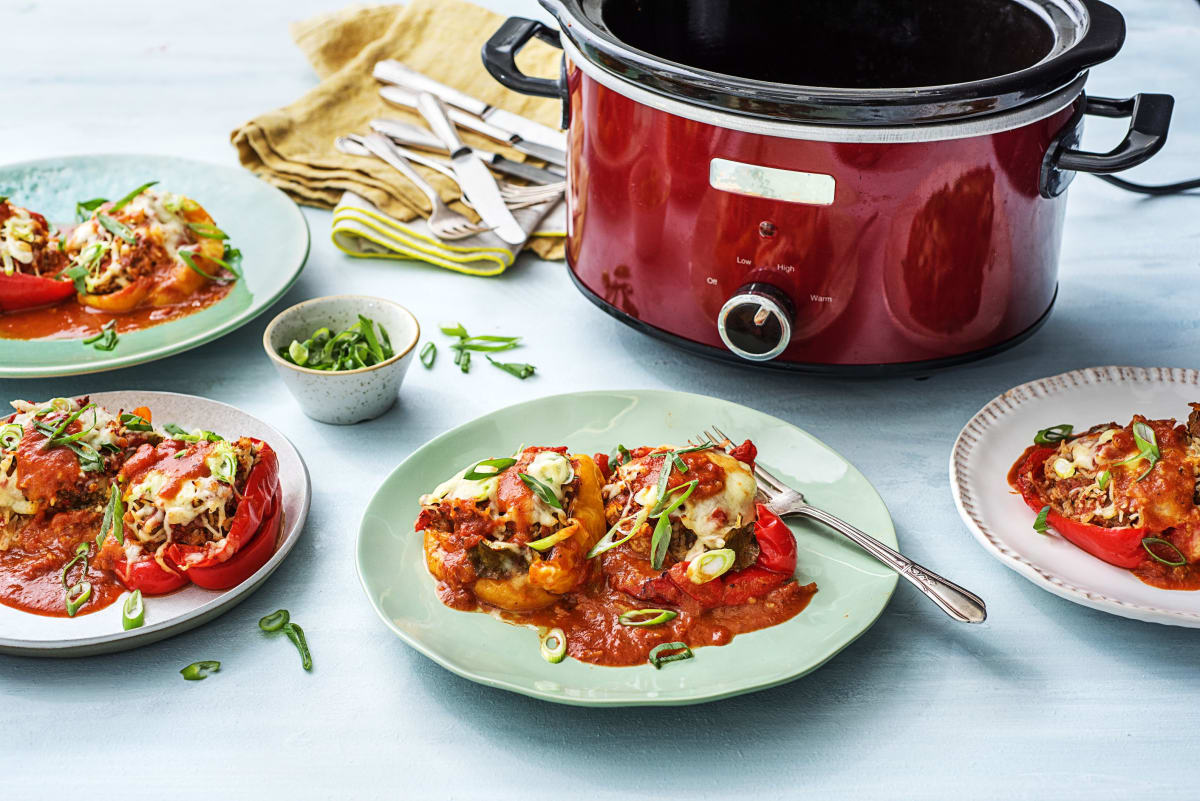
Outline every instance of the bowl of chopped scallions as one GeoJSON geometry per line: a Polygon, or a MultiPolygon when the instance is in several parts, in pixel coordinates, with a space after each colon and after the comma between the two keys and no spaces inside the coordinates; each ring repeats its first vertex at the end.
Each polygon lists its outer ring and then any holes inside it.
{"type": "Polygon", "coordinates": [[[318,421],[335,424],[350,424],[372,419],[386,412],[394,403],[413,356],[421,331],[417,320],[406,308],[386,299],[356,295],[337,295],[308,300],[284,310],[269,323],[263,335],[263,346],[281,378],[306,415],[318,421]]]}

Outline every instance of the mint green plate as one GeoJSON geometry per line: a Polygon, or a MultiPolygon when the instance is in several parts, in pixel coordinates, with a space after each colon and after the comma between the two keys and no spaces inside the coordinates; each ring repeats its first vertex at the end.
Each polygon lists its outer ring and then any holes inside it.
{"type": "Polygon", "coordinates": [[[309,252],[309,234],[306,221],[295,204],[282,192],[242,169],[166,156],[112,154],[62,157],[0,166],[0,196],[8,195],[14,203],[44,214],[50,222],[67,223],[74,220],[75,202],[96,197],[118,198],[146,181],[158,180],[160,188],[193,197],[229,235],[231,244],[242,251],[244,276],[225,298],[196,314],[123,335],[115,351],[105,352],[83,345],[79,339],[0,340],[0,378],[19,378],[70,375],[104,371],[160,359],[203,344],[246,324],[284,294],[297,279],[309,252]]]}
{"type": "Polygon", "coordinates": [[[386,478],[364,512],[357,547],[357,567],[365,592],[382,620],[406,643],[452,672],[479,683],[554,702],[592,706],[679,705],[720,699],[788,682],[818,668],[868,629],[884,609],[898,577],[835,533],[807,521],[790,523],[799,547],[798,580],[817,582],[819,590],[802,614],[778,626],[738,636],[727,646],[698,648],[692,660],[669,664],[658,670],[649,665],[617,668],[588,665],[569,658],[556,666],[541,659],[536,629],[508,625],[486,614],[458,612],[442,605],[435,595],[435,582],[425,569],[421,538],[412,528],[419,511],[418,497],[474,460],[510,453],[521,444],[565,444],[579,453],[611,452],[618,442],[627,445],[683,443],[712,424],[737,439],[749,438],[757,444],[762,465],[803,492],[810,502],[849,521],[890,546],[897,547],[893,525],[884,503],[862,474],[830,448],[794,425],[746,407],[709,397],[666,391],[633,390],[556,395],[508,407],[453,429],[419,448],[386,478]]]}

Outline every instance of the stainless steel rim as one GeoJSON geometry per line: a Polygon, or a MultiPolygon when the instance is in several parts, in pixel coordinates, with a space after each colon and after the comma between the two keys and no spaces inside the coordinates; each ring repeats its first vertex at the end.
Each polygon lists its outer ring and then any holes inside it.
{"type": "Polygon", "coordinates": [[[607,88],[633,101],[679,117],[731,130],[790,139],[838,143],[872,143],[881,144],[943,141],[988,135],[1019,128],[1053,115],[1073,103],[1081,95],[1087,75],[1083,74],[1065,87],[1043,99],[1007,112],[950,122],[883,127],[843,126],[779,121],[741,115],[680,101],[648,90],[604,70],[586,59],[569,38],[564,36],[562,42],[566,58],[586,75],[607,88]]]}

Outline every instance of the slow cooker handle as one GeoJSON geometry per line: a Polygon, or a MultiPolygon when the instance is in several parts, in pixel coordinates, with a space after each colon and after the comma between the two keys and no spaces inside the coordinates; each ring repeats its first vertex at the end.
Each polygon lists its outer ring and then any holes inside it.
{"type": "Polygon", "coordinates": [[[1141,164],[1158,152],[1166,142],[1174,101],[1172,95],[1147,93],[1124,99],[1087,97],[1084,113],[1113,118],[1131,117],[1130,127],[1123,141],[1108,153],[1100,154],[1064,147],[1056,154],[1055,163],[1059,169],[1102,174],[1119,172],[1141,164]]]}
{"type": "Polygon", "coordinates": [[[537,78],[525,75],[516,65],[515,58],[522,48],[534,37],[561,49],[558,31],[537,20],[512,16],[492,35],[482,48],[482,59],[485,67],[496,80],[506,87],[523,94],[564,100],[567,94],[564,78],[554,79],[537,78]]]}
{"type": "Polygon", "coordinates": [[[1048,149],[1042,165],[1040,181],[1040,194],[1049,199],[1064,192],[1076,172],[1107,174],[1122,171],[1143,163],[1160,150],[1166,142],[1174,101],[1171,95],[1146,93],[1123,99],[1087,97],[1048,149]],[[1084,114],[1115,118],[1130,117],[1130,127],[1124,139],[1109,153],[1094,153],[1076,149],[1082,130],[1082,118],[1084,114]]]}

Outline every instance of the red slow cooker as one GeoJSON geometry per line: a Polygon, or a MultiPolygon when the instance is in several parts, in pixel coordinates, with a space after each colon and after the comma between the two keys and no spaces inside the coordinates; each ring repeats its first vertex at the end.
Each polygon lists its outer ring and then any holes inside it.
{"type": "Polygon", "coordinates": [[[1166,94],[1142,94],[1123,100],[1084,96],[1087,68],[1114,57],[1124,41],[1123,17],[1097,0],[540,0],[559,22],[562,35],[534,19],[510,18],[483,48],[484,64],[501,83],[523,93],[563,98],[568,141],[568,263],[576,284],[597,306],[642,331],[708,356],[791,370],[858,373],[924,371],[991,355],[1027,338],[1044,322],[1054,301],[1067,186],[1076,172],[1113,173],[1141,163],[1163,147],[1174,101],[1166,94]],[[1076,149],[1086,114],[1130,118],[1129,134],[1114,150],[1100,155],[1076,149]],[[519,72],[513,56],[534,36],[564,49],[560,80],[532,78],[519,72]]]}

